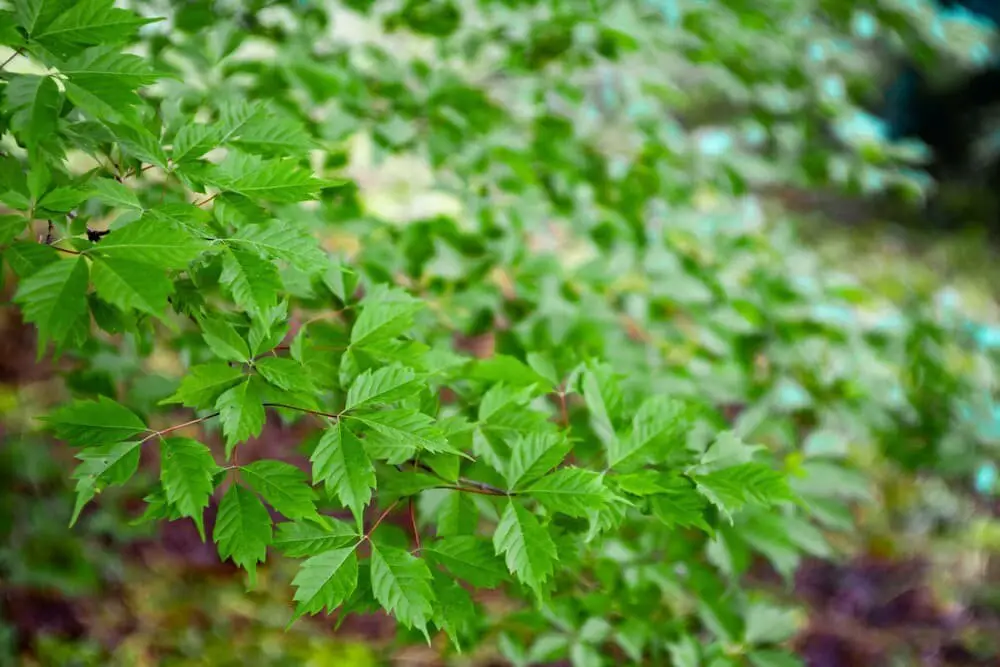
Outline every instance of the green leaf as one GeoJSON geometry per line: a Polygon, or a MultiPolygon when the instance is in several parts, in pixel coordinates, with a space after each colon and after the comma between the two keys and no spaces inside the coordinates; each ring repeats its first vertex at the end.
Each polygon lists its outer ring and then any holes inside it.
{"type": "Polygon", "coordinates": [[[610,493],[604,485],[602,475],[595,471],[576,468],[562,468],[540,479],[529,487],[526,492],[529,496],[538,500],[549,510],[580,518],[586,518],[589,512],[601,510],[610,501],[610,493]]]}
{"type": "Polygon", "coordinates": [[[140,418],[127,408],[104,396],[99,396],[97,400],[76,400],[57,409],[42,419],[49,424],[56,438],[78,447],[87,447],[125,441],[147,431],[147,427],[140,418]]]}
{"type": "Polygon", "coordinates": [[[159,267],[118,258],[96,260],[91,267],[91,280],[98,295],[107,302],[125,311],[135,309],[159,317],[163,317],[167,307],[169,295],[173,292],[173,284],[159,267]]]}
{"type": "Polygon", "coordinates": [[[469,494],[455,491],[448,494],[442,502],[439,508],[437,518],[437,536],[442,537],[470,535],[476,532],[479,524],[479,511],[475,503],[469,494]]]}
{"type": "Polygon", "coordinates": [[[427,634],[426,626],[433,616],[434,595],[430,584],[432,577],[424,561],[399,548],[384,546],[372,542],[371,559],[371,585],[375,599],[387,612],[392,613],[399,622],[409,628],[416,628],[427,634]]]}
{"type": "Polygon", "coordinates": [[[502,382],[513,386],[522,387],[537,384],[543,386],[548,390],[554,389],[555,385],[551,380],[539,374],[530,367],[514,357],[506,355],[498,354],[488,359],[476,361],[471,374],[473,378],[494,382],[502,382]]]}
{"type": "Polygon", "coordinates": [[[470,535],[463,535],[436,540],[423,546],[421,552],[428,559],[447,568],[451,573],[477,588],[494,588],[505,581],[509,581],[509,575],[504,566],[503,561],[499,558],[489,542],[484,539],[470,535]]]}
{"type": "Polygon", "coordinates": [[[176,392],[171,396],[162,400],[159,404],[173,404],[178,403],[194,409],[203,409],[213,406],[220,395],[241,379],[245,377],[241,369],[221,362],[212,362],[191,367],[182,380],[176,392]]]}
{"type": "Polygon", "coordinates": [[[686,527],[697,527],[709,533],[713,532],[705,520],[705,512],[708,505],[704,497],[698,493],[694,484],[690,481],[678,475],[664,475],[658,484],[670,490],[650,497],[650,508],[654,516],[669,527],[681,526],[686,527]]]}
{"type": "Polygon", "coordinates": [[[229,290],[237,306],[255,317],[278,304],[279,293],[284,288],[278,270],[274,264],[258,255],[235,248],[229,248],[223,256],[223,269],[220,280],[229,290]]]}
{"type": "Polygon", "coordinates": [[[33,155],[41,145],[56,135],[62,103],[62,98],[58,86],[50,76],[18,75],[11,78],[5,90],[6,101],[12,113],[10,121],[11,128],[20,136],[33,155]]]}
{"type": "Polygon", "coordinates": [[[364,424],[369,430],[366,435],[365,448],[373,458],[384,460],[391,465],[396,465],[412,458],[417,451],[424,451],[434,453],[457,452],[448,442],[441,430],[435,426],[433,418],[415,410],[404,409],[386,410],[348,416],[354,421],[364,424]]]}
{"type": "Polygon", "coordinates": [[[561,433],[544,433],[533,432],[526,434],[521,434],[510,444],[512,455],[506,471],[506,479],[509,489],[513,490],[543,475],[563,461],[571,448],[571,442],[561,433]]]}
{"type": "Polygon", "coordinates": [[[228,133],[227,143],[246,152],[274,157],[303,154],[316,147],[315,142],[302,124],[284,114],[279,114],[272,110],[261,108],[238,131],[228,133]]]}
{"type": "Polygon", "coordinates": [[[493,539],[495,553],[504,555],[508,569],[518,580],[532,589],[539,597],[543,591],[543,586],[553,573],[554,565],[558,558],[556,546],[547,529],[540,524],[537,518],[514,499],[510,499],[497,526],[493,539]]]}
{"type": "Polygon", "coordinates": [[[233,484],[226,493],[219,506],[213,537],[217,545],[219,554],[223,560],[230,559],[237,565],[247,571],[251,589],[256,585],[256,565],[265,561],[268,547],[272,540],[272,528],[270,514],[256,495],[239,485],[233,484]]]}
{"type": "Polygon", "coordinates": [[[32,34],[32,39],[50,48],[64,52],[80,46],[123,42],[129,39],[140,26],[153,22],[159,19],[145,19],[130,11],[114,7],[114,0],[80,0],[55,17],[52,21],[32,34]]]}
{"type": "Polygon", "coordinates": [[[411,369],[395,364],[378,369],[366,371],[355,379],[348,391],[346,399],[345,410],[352,410],[373,405],[390,403],[407,398],[415,394],[420,390],[421,386],[416,379],[416,373],[411,369]]]}
{"type": "Polygon", "coordinates": [[[750,504],[766,507],[779,502],[792,500],[793,496],[788,486],[787,479],[783,474],[762,463],[747,463],[704,474],[690,475],[699,490],[732,524],[732,515],[750,504]]]}
{"type": "Polygon", "coordinates": [[[218,468],[208,447],[198,441],[188,438],[176,437],[162,440],[160,444],[161,464],[161,481],[167,502],[182,516],[192,517],[203,541],[205,539],[203,519],[204,509],[208,506],[210,497],[215,488],[214,476],[218,468]]]}
{"type": "Polygon", "coordinates": [[[747,643],[752,645],[769,644],[779,644],[795,636],[801,628],[802,618],[800,614],[796,609],[778,606],[764,602],[755,602],[750,605],[745,614],[746,620],[744,638],[747,643]]]}
{"type": "Polygon", "coordinates": [[[71,528],[76,523],[83,508],[94,496],[106,487],[113,484],[120,485],[128,481],[135,473],[138,467],[141,442],[115,442],[84,449],[76,455],[81,462],[74,471],[73,478],[77,480],[76,491],[77,497],[70,523],[71,528]]]}
{"type": "Polygon", "coordinates": [[[319,245],[315,237],[307,230],[289,223],[268,222],[260,224],[247,225],[237,230],[228,240],[230,244],[249,248],[262,255],[283,261],[308,274],[316,273],[324,270],[328,265],[328,257],[319,245]]]}
{"type": "Polygon", "coordinates": [[[297,558],[312,556],[329,550],[338,548],[359,540],[357,532],[344,522],[327,519],[323,524],[313,521],[302,522],[292,521],[279,523],[273,545],[288,557],[297,558]]]}
{"type": "Polygon", "coordinates": [[[582,391],[590,416],[590,424],[596,434],[606,448],[618,450],[621,446],[613,425],[614,419],[618,416],[623,400],[622,391],[610,367],[601,365],[592,367],[584,372],[581,377],[582,391]]]}
{"type": "Polygon", "coordinates": [[[261,460],[239,468],[243,480],[256,491],[279,513],[292,520],[318,517],[315,506],[316,494],[309,484],[305,473],[295,466],[285,462],[274,460],[261,460]]]}
{"type": "Polygon", "coordinates": [[[622,468],[644,462],[647,457],[662,458],[663,452],[683,444],[683,437],[690,426],[690,409],[682,402],[658,395],[647,399],[640,407],[632,421],[632,429],[626,437],[608,442],[608,465],[612,468],[622,468]]]}
{"type": "Polygon", "coordinates": [[[304,561],[301,566],[292,583],[296,590],[293,599],[298,603],[292,620],[293,622],[306,613],[315,614],[325,609],[331,613],[343,604],[355,591],[358,581],[358,564],[354,545],[325,551],[304,561]]]}
{"type": "Polygon", "coordinates": [[[0,215],[0,245],[8,244],[12,241],[26,229],[28,221],[24,216],[11,214],[13,215],[0,215]]]}
{"type": "Polygon", "coordinates": [[[265,411],[262,403],[261,388],[252,376],[220,394],[215,406],[218,411],[222,429],[226,443],[226,459],[229,459],[236,445],[260,434],[265,421],[265,411]]]}
{"type": "Polygon", "coordinates": [[[281,389],[292,392],[302,392],[309,393],[315,391],[315,387],[305,366],[294,359],[283,357],[264,357],[254,362],[254,366],[263,378],[271,384],[281,389]]]}
{"type": "Polygon", "coordinates": [[[30,37],[36,33],[46,28],[59,14],[67,9],[70,4],[69,0],[16,0],[14,4],[16,17],[19,24],[30,37]]]}
{"type": "Polygon", "coordinates": [[[211,184],[225,190],[237,193],[253,200],[261,200],[279,203],[291,203],[313,199],[326,183],[316,178],[308,171],[298,166],[298,161],[290,159],[266,159],[233,150],[216,170],[211,180],[211,184]]]}
{"type": "Polygon", "coordinates": [[[205,318],[199,321],[202,330],[203,338],[213,353],[226,360],[237,362],[248,362],[251,357],[251,352],[246,342],[231,324],[221,319],[205,318]]]}
{"type": "Polygon", "coordinates": [[[104,203],[113,206],[132,209],[142,211],[143,207],[134,191],[130,188],[114,180],[103,178],[98,178],[90,183],[94,195],[104,203]]]}
{"type": "Polygon", "coordinates": [[[200,239],[193,238],[185,229],[164,224],[162,220],[144,218],[115,230],[87,251],[88,254],[110,259],[121,259],[148,264],[164,269],[184,269],[207,248],[207,243],[200,239]]]}
{"type": "Polygon", "coordinates": [[[59,212],[68,212],[75,208],[87,198],[88,194],[84,191],[75,188],[67,187],[60,187],[47,192],[41,199],[38,204],[38,208],[50,211],[59,212]]]}
{"type": "Polygon", "coordinates": [[[216,126],[197,123],[190,123],[179,130],[173,140],[171,157],[174,163],[179,164],[187,160],[194,160],[209,152],[218,146],[221,140],[221,135],[219,130],[216,126]]]}
{"type": "Polygon", "coordinates": [[[415,314],[423,308],[423,303],[399,289],[385,287],[380,285],[371,290],[362,302],[362,310],[351,331],[351,345],[358,348],[373,347],[386,343],[413,327],[415,314]]]}
{"type": "Polygon", "coordinates": [[[363,518],[364,508],[371,502],[372,489],[376,484],[375,470],[362,442],[341,421],[325,430],[310,459],[313,465],[313,483],[323,482],[328,490],[336,495],[344,506],[350,509],[360,528],[363,518]]]}
{"type": "Polygon", "coordinates": [[[433,622],[446,633],[457,650],[461,650],[460,637],[468,635],[473,631],[477,612],[470,594],[453,579],[439,571],[433,571],[433,588],[435,599],[433,622]]]}
{"type": "Polygon", "coordinates": [[[62,348],[76,328],[86,324],[88,313],[86,294],[88,285],[88,268],[82,256],[53,262],[41,268],[20,283],[13,301],[21,306],[24,320],[35,325],[38,331],[40,354],[49,340],[62,348]]]}

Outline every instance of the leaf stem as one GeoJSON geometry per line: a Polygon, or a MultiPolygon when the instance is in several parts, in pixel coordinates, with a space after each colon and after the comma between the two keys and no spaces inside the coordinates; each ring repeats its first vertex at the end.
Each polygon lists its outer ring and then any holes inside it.
{"type": "Polygon", "coordinates": [[[215,193],[198,202],[194,204],[196,207],[200,207],[212,201],[217,197],[219,193],[215,193]]]}
{"type": "Polygon", "coordinates": [[[338,420],[342,416],[338,414],[321,411],[286,404],[269,402],[261,404],[265,407],[282,408],[300,412],[330,419],[338,420]]]}
{"type": "Polygon", "coordinates": [[[2,70],[11,62],[17,57],[23,54],[23,47],[14,51],[0,66],[0,70],[2,70]]]}
{"type": "Polygon", "coordinates": [[[415,503],[415,499],[414,496],[410,496],[408,504],[409,506],[408,510],[414,538],[415,548],[415,552],[419,552],[421,549],[421,544],[419,531],[417,523],[415,503]]]}

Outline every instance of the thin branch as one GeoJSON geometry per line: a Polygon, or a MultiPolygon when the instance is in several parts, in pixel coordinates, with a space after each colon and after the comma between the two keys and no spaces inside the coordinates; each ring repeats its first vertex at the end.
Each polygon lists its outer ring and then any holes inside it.
{"type": "Polygon", "coordinates": [[[361,539],[359,544],[369,540],[371,536],[390,512],[398,505],[399,501],[397,500],[390,505],[376,520],[369,530],[365,534],[361,539]]]}
{"type": "Polygon", "coordinates": [[[196,207],[200,207],[214,200],[220,193],[215,193],[198,202],[194,204],[196,207]]]}
{"type": "Polygon", "coordinates": [[[186,427],[196,425],[218,416],[219,412],[214,413],[201,417],[157,431],[154,431],[140,441],[140,444],[157,437],[161,437],[174,431],[182,429],[186,427]]]}
{"type": "Polygon", "coordinates": [[[0,66],[0,70],[2,70],[11,62],[17,57],[23,54],[23,47],[14,51],[0,66]]]}
{"type": "Polygon", "coordinates": [[[339,420],[341,415],[291,405],[279,403],[272,403],[263,403],[264,407],[282,408],[300,412],[330,419],[339,420]]]}
{"type": "Polygon", "coordinates": [[[421,462],[415,462],[414,465],[421,470],[447,483],[447,484],[437,488],[475,493],[483,495],[500,496],[510,496],[517,495],[516,493],[499,488],[489,484],[459,477],[458,484],[454,484],[440,475],[427,465],[421,462]]]}
{"type": "Polygon", "coordinates": [[[409,516],[413,533],[415,545],[415,552],[419,552],[421,549],[421,544],[419,531],[417,523],[415,504],[415,499],[412,495],[409,499],[409,516]]]}
{"type": "Polygon", "coordinates": [[[52,248],[60,252],[68,254],[77,255],[83,254],[79,251],[74,250],[53,245],[52,248]]]}

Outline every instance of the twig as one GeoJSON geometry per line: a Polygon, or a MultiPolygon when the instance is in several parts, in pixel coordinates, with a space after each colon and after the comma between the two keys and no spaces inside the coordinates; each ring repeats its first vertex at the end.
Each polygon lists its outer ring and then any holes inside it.
{"type": "Polygon", "coordinates": [[[12,61],[17,57],[23,54],[23,47],[14,51],[0,66],[0,70],[2,70],[12,61]]]}
{"type": "Polygon", "coordinates": [[[198,424],[218,416],[219,412],[214,413],[198,418],[160,430],[153,432],[141,440],[140,445],[154,438],[163,436],[174,431],[182,429],[186,427],[198,424]]]}
{"type": "Polygon", "coordinates": [[[512,496],[518,494],[485,483],[460,477],[458,480],[458,484],[454,484],[437,473],[426,464],[419,462],[415,462],[415,467],[437,478],[447,482],[447,484],[437,488],[475,493],[483,495],[500,496],[512,496]]]}
{"type": "Polygon", "coordinates": [[[390,505],[376,520],[369,530],[365,534],[361,539],[359,544],[369,540],[371,536],[390,512],[398,505],[399,501],[397,500],[390,505]]]}
{"type": "Polygon", "coordinates": [[[412,495],[409,499],[409,516],[413,532],[415,547],[415,552],[419,552],[421,549],[421,544],[419,531],[417,523],[415,504],[415,500],[412,495]]]}
{"type": "Polygon", "coordinates": [[[212,201],[217,197],[219,193],[215,193],[198,202],[194,204],[196,207],[200,207],[212,201]]]}
{"type": "Polygon", "coordinates": [[[338,420],[342,415],[331,413],[280,403],[272,403],[263,403],[263,407],[270,407],[287,409],[330,419],[338,420]]]}

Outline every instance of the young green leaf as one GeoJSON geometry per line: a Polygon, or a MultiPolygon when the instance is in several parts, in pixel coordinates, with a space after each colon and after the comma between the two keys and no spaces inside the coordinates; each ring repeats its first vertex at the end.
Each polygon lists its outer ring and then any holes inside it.
{"type": "Polygon", "coordinates": [[[399,289],[387,288],[380,285],[370,291],[362,303],[362,310],[351,330],[351,345],[358,348],[373,347],[386,343],[413,327],[415,314],[423,308],[423,303],[399,289]]]}
{"type": "Polygon", "coordinates": [[[283,287],[277,267],[271,262],[257,254],[230,247],[223,255],[223,269],[220,280],[229,290],[236,304],[252,316],[257,316],[278,304],[278,296],[283,287]]]}
{"type": "Polygon", "coordinates": [[[358,563],[354,545],[327,550],[304,561],[292,582],[296,589],[293,599],[297,604],[292,623],[306,613],[315,614],[325,609],[331,613],[343,604],[355,591],[358,581],[358,563]]]}
{"type": "Polygon", "coordinates": [[[596,435],[607,448],[619,448],[620,444],[613,425],[614,421],[618,416],[623,401],[621,389],[610,367],[599,365],[585,370],[581,375],[582,391],[590,416],[590,423],[596,435]]]}
{"type": "Polygon", "coordinates": [[[213,318],[204,318],[199,321],[202,331],[203,338],[213,352],[224,360],[238,362],[248,362],[251,357],[251,352],[246,342],[233,326],[224,320],[213,318]]]}
{"type": "Polygon", "coordinates": [[[255,361],[254,366],[258,372],[267,382],[285,391],[310,393],[316,391],[311,378],[305,366],[297,361],[286,357],[265,357],[255,361]]]}
{"type": "Polygon", "coordinates": [[[5,90],[6,99],[12,113],[10,120],[10,127],[24,142],[33,154],[45,143],[51,140],[56,133],[62,100],[59,88],[50,76],[24,75],[12,76],[5,90]]]}
{"type": "MultiPolygon", "coordinates": [[[[114,6],[114,0],[81,0],[68,7],[63,6],[63,10],[48,24],[40,27],[36,24],[31,39],[44,45],[51,50],[61,53],[71,52],[82,46],[119,43],[128,40],[140,26],[153,22],[159,19],[145,19],[134,13],[114,6]]],[[[47,4],[47,0],[32,0],[32,4],[47,4]]],[[[37,13],[44,13],[44,8],[37,13]]]]}
{"type": "Polygon", "coordinates": [[[649,456],[660,456],[664,450],[681,445],[682,439],[690,424],[690,410],[683,402],[660,396],[654,396],[643,402],[633,419],[632,429],[626,437],[607,442],[609,468],[623,468],[641,463],[649,456]]]}
{"type": "Polygon", "coordinates": [[[230,245],[251,249],[261,255],[283,261],[308,274],[313,274],[324,270],[328,265],[328,258],[319,245],[315,237],[305,229],[288,222],[266,222],[260,224],[246,225],[237,230],[228,240],[230,245]]]}
{"type": "Polygon", "coordinates": [[[548,530],[541,524],[535,516],[514,499],[510,499],[504,511],[493,538],[495,553],[504,556],[508,569],[517,579],[540,595],[546,582],[553,573],[558,556],[557,549],[548,530]]]}
{"type": "Polygon", "coordinates": [[[85,447],[125,441],[148,430],[140,418],[127,408],[104,396],[99,396],[97,400],[76,400],[57,409],[41,419],[49,424],[56,438],[65,441],[74,446],[85,447]]]}
{"type": "Polygon", "coordinates": [[[573,517],[586,518],[589,512],[599,510],[610,502],[610,493],[604,485],[602,476],[599,472],[578,468],[563,468],[543,477],[529,487],[525,493],[541,502],[549,511],[562,513],[573,517]]]}
{"type": "Polygon", "coordinates": [[[314,198],[321,188],[327,184],[315,178],[310,172],[299,167],[296,160],[266,159],[233,150],[214,173],[210,182],[221,189],[237,193],[253,200],[261,200],[279,203],[289,203],[302,201],[314,198]]]}
{"type": "Polygon", "coordinates": [[[793,499],[786,477],[781,473],[761,463],[745,463],[745,464],[724,468],[705,474],[695,474],[691,475],[699,491],[733,524],[732,516],[749,503],[766,507],[782,501],[788,501],[793,499]]]}
{"type": "Polygon", "coordinates": [[[474,587],[491,589],[510,579],[503,562],[487,540],[470,535],[462,535],[437,540],[423,545],[421,553],[430,560],[445,567],[454,575],[464,580],[474,587]]]}
{"type": "Polygon", "coordinates": [[[261,460],[239,468],[242,480],[261,495],[267,503],[284,516],[292,520],[312,518],[318,518],[315,505],[316,495],[302,470],[288,463],[275,460],[261,460]]]}
{"type": "Polygon", "coordinates": [[[438,537],[462,536],[474,534],[479,526],[479,511],[474,501],[469,494],[461,492],[450,492],[438,508],[437,523],[437,533],[438,537]]]}
{"type": "Polygon", "coordinates": [[[13,301],[21,306],[24,320],[35,325],[38,331],[39,353],[43,351],[48,341],[53,341],[58,348],[64,346],[76,329],[87,324],[88,309],[86,295],[88,284],[88,268],[84,258],[78,257],[53,262],[41,268],[20,283],[13,301]]]}
{"type": "Polygon", "coordinates": [[[87,251],[87,254],[108,258],[124,259],[135,262],[140,262],[165,269],[184,269],[207,248],[207,243],[203,240],[192,237],[186,229],[163,224],[162,220],[143,217],[142,219],[115,230],[87,251]]]}
{"type": "Polygon", "coordinates": [[[229,459],[236,445],[260,434],[265,421],[265,412],[262,402],[261,389],[257,379],[251,376],[221,394],[215,403],[226,442],[226,458],[229,459]]]}
{"type": "Polygon", "coordinates": [[[213,537],[217,545],[219,554],[223,560],[230,559],[248,572],[251,589],[256,583],[256,565],[265,561],[267,549],[272,540],[272,528],[270,514],[256,495],[235,483],[226,493],[219,506],[213,537]]]}
{"type": "Polygon", "coordinates": [[[176,437],[162,440],[160,444],[161,464],[161,482],[165,493],[166,501],[182,515],[192,518],[203,540],[205,539],[203,522],[204,510],[209,505],[209,499],[214,489],[214,475],[218,468],[208,447],[198,441],[188,438],[176,437]]]}
{"type": "Polygon", "coordinates": [[[141,443],[134,441],[128,442],[116,442],[87,448],[75,455],[81,462],[73,473],[73,478],[77,480],[76,491],[77,497],[69,526],[75,525],[84,506],[98,493],[110,484],[121,485],[128,481],[135,473],[138,467],[141,443]]]}
{"type": "Polygon", "coordinates": [[[278,524],[273,545],[288,557],[296,558],[313,556],[332,549],[338,548],[359,540],[359,534],[347,524],[337,520],[327,519],[322,524],[315,521],[287,521],[278,524]]]}
{"type": "Polygon", "coordinates": [[[102,202],[111,206],[142,211],[144,207],[139,200],[134,190],[117,181],[105,178],[97,178],[90,183],[94,195],[102,202]]]}
{"type": "Polygon", "coordinates": [[[382,607],[406,627],[419,629],[426,635],[426,626],[433,616],[435,598],[430,584],[431,575],[424,561],[399,548],[380,545],[372,542],[371,559],[371,584],[374,597],[382,607]]]}
{"type": "Polygon", "coordinates": [[[376,483],[375,471],[363,444],[339,419],[336,424],[326,429],[310,459],[313,465],[313,483],[323,482],[328,490],[336,495],[344,506],[350,509],[360,528],[364,509],[371,500],[372,490],[376,483]]]}
{"type": "Polygon", "coordinates": [[[91,269],[91,278],[96,292],[105,301],[125,311],[135,309],[161,318],[166,310],[169,296],[172,292],[174,285],[158,267],[119,258],[102,259],[94,262],[91,269]]]}
{"type": "Polygon", "coordinates": [[[448,442],[443,433],[435,426],[433,418],[415,410],[403,408],[391,410],[385,410],[347,416],[351,420],[362,423],[369,429],[366,435],[365,448],[373,458],[383,460],[392,465],[399,464],[413,457],[417,451],[425,451],[435,453],[451,452],[458,453],[448,442]]]}
{"type": "Polygon", "coordinates": [[[445,632],[457,650],[461,651],[461,638],[468,636],[475,626],[476,608],[469,593],[453,579],[441,571],[433,571],[433,589],[435,596],[433,623],[445,632]]]}
{"type": "Polygon", "coordinates": [[[543,475],[563,461],[571,448],[571,444],[564,434],[532,432],[518,436],[511,444],[511,458],[506,471],[506,479],[509,489],[516,489],[543,475]]]}
{"type": "Polygon", "coordinates": [[[411,369],[395,364],[378,369],[366,371],[356,378],[349,389],[346,397],[345,410],[353,410],[378,404],[392,403],[416,394],[421,387],[416,378],[416,373],[411,369]]]}
{"type": "Polygon", "coordinates": [[[221,362],[212,362],[191,367],[181,381],[180,385],[174,394],[159,403],[164,404],[173,404],[177,403],[195,409],[204,409],[214,406],[219,396],[225,391],[237,383],[240,379],[245,377],[241,369],[221,362]]]}

